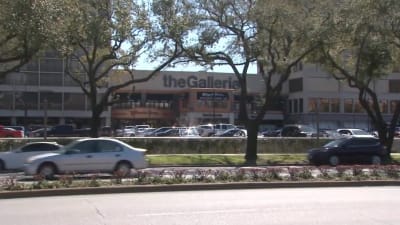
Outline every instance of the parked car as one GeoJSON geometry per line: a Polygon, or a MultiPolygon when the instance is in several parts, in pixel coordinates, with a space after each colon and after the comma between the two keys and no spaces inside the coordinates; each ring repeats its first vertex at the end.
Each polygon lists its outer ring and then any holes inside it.
{"type": "Polygon", "coordinates": [[[200,135],[200,136],[207,137],[218,135],[229,129],[237,128],[236,127],[236,126],[232,124],[229,124],[222,123],[218,124],[212,124],[200,125],[196,127],[200,135]]]}
{"type": "Polygon", "coordinates": [[[24,137],[27,137],[28,135],[27,131],[24,126],[6,126],[6,128],[11,128],[15,130],[20,131],[22,132],[24,137]]]}
{"type": "Polygon", "coordinates": [[[194,127],[175,127],[162,132],[160,132],[155,135],[158,137],[200,137],[200,136],[196,128],[194,127]]]}
{"type": "Polygon", "coordinates": [[[235,128],[231,128],[233,129],[229,129],[219,134],[215,134],[214,136],[219,137],[246,137],[247,135],[247,130],[243,129],[235,128]]]}
{"type": "Polygon", "coordinates": [[[341,138],[344,137],[340,134],[334,129],[320,129],[320,137],[332,138],[337,139],[337,138],[341,138]]]}
{"type": "Polygon", "coordinates": [[[283,127],[281,131],[281,136],[284,137],[313,137],[317,136],[317,130],[312,127],[306,125],[298,124],[288,124],[283,127]]]}
{"type": "Polygon", "coordinates": [[[142,125],[136,125],[135,128],[135,136],[143,136],[143,133],[147,130],[145,129],[149,129],[151,128],[150,125],[145,125],[146,124],[142,125]]]}
{"type": "Polygon", "coordinates": [[[128,137],[132,137],[136,136],[136,127],[134,126],[125,126],[122,130],[122,134],[118,135],[121,136],[128,137]]]}
{"type": "Polygon", "coordinates": [[[330,142],[319,148],[313,148],[308,151],[308,159],[311,164],[319,165],[324,164],[329,164],[335,166],[345,163],[370,163],[376,165],[381,164],[385,159],[387,152],[385,148],[379,141],[379,139],[371,137],[350,137],[348,138],[342,138],[334,140],[330,142]]]}
{"type": "Polygon", "coordinates": [[[157,137],[159,133],[160,133],[164,132],[173,128],[174,127],[159,127],[161,128],[157,128],[154,130],[144,134],[145,137],[157,137]]]}
{"type": "Polygon", "coordinates": [[[106,172],[115,172],[122,176],[128,175],[132,168],[138,169],[147,168],[147,162],[145,159],[145,149],[133,147],[121,141],[110,138],[86,138],[77,140],[63,147],[61,153],[51,153],[35,156],[29,159],[25,165],[25,175],[32,175],[39,174],[46,178],[51,178],[56,174],[69,173],[106,172]]]}
{"type": "Polygon", "coordinates": [[[143,132],[140,133],[141,138],[142,137],[144,137],[148,136],[148,135],[153,133],[157,128],[145,128],[143,132]]]}
{"type": "Polygon", "coordinates": [[[101,126],[100,135],[101,136],[105,136],[110,137],[114,136],[114,132],[112,128],[113,127],[107,126],[103,126],[102,128],[101,126]]]}
{"type": "Polygon", "coordinates": [[[4,152],[0,152],[0,170],[16,170],[23,169],[25,161],[29,158],[36,155],[47,153],[55,152],[59,151],[62,146],[55,142],[31,142],[10,151],[4,152]]]}
{"type": "Polygon", "coordinates": [[[5,127],[1,125],[0,126],[0,138],[4,137],[9,138],[20,138],[24,137],[24,132],[20,130],[16,130],[12,128],[5,127]]]}
{"type": "Polygon", "coordinates": [[[212,124],[207,124],[203,125],[199,125],[196,127],[198,131],[200,136],[205,137],[213,136],[215,134],[214,127],[212,124]]]}
{"type": "Polygon", "coordinates": [[[90,128],[85,128],[77,129],[73,126],[75,125],[67,124],[63,124],[59,125],[56,125],[51,127],[47,127],[46,130],[46,135],[45,132],[45,128],[38,129],[34,131],[32,131],[30,136],[33,137],[44,137],[45,135],[48,137],[85,137],[90,136],[90,128]]]}
{"type": "Polygon", "coordinates": [[[281,136],[281,132],[282,130],[280,127],[279,129],[271,130],[266,130],[261,132],[261,135],[264,137],[277,137],[281,136]]]}
{"type": "Polygon", "coordinates": [[[343,136],[361,137],[374,137],[374,135],[365,131],[361,129],[347,128],[340,128],[342,129],[337,129],[337,132],[343,136]]]}

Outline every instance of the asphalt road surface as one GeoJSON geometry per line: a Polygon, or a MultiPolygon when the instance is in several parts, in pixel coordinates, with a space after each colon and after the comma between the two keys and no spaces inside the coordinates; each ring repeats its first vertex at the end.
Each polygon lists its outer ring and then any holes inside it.
{"type": "Polygon", "coordinates": [[[396,212],[400,209],[400,187],[361,187],[357,188],[330,188],[274,189],[232,190],[208,191],[165,192],[76,196],[49,197],[0,200],[0,220],[2,225],[128,225],[168,225],[172,224],[197,225],[264,225],[268,224],[303,225],[321,224],[326,225],[398,225],[400,220],[400,213],[396,212]]]}

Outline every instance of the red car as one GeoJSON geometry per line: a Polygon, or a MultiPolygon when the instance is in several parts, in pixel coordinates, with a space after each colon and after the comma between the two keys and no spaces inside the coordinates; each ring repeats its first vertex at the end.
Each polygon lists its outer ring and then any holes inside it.
{"type": "Polygon", "coordinates": [[[21,131],[10,128],[5,127],[0,125],[0,138],[6,137],[15,138],[20,138],[24,137],[23,131],[21,131]]]}

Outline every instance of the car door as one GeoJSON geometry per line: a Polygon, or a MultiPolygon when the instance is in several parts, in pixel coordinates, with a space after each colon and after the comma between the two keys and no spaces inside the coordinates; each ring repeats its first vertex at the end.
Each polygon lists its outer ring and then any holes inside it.
{"type": "Polygon", "coordinates": [[[31,157],[34,156],[41,154],[52,152],[53,152],[59,149],[56,145],[50,145],[43,143],[33,143],[22,147],[19,149],[11,153],[8,161],[7,162],[7,168],[10,169],[22,169],[26,160],[31,157]]]}
{"type": "Polygon", "coordinates": [[[95,158],[97,151],[97,142],[94,140],[86,140],[84,141],[78,142],[74,145],[69,147],[66,152],[62,157],[59,157],[56,163],[59,169],[64,172],[87,172],[96,171],[96,162],[95,158]]]}
{"type": "Polygon", "coordinates": [[[353,139],[349,139],[349,141],[345,143],[341,152],[341,155],[342,161],[347,162],[357,162],[365,149],[365,145],[362,139],[352,138],[353,139]]]}
{"type": "Polygon", "coordinates": [[[118,162],[123,159],[124,159],[123,148],[119,143],[113,141],[107,140],[98,140],[97,145],[97,150],[96,154],[93,155],[93,168],[97,171],[102,171],[109,172],[113,171],[116,164],[118,162]]]}

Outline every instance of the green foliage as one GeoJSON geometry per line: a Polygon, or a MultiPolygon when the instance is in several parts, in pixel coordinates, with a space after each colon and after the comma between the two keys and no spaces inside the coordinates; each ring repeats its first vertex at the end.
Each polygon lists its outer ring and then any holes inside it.
{"type": "MultiPolygon", "coordinates": [[[[399,1],[345,0],[339,4],[331,3],[330,7],[325,7],[320,9],[321,13],[328,16],[325,19],[327,26],[326,35],[322,36],[320,40],[321,44],[320,55],[317,54],[315,61],[322,63],[326,70],[331,73],[334,78],[344,81],[352,88],[357,89],[359,102],[366,111],[374,126],[378,131],[380,140],[387,148],[390,152],[392,146],[393,138],[393,129],[387,129],[388,120],[382,116],[382,107],[380,107],[380,100],[378,95],[380,90],[375,88],[375,81],[386,77],[392,73],[393,69],[398,67],[397,63],[400,55],[398,28],[399,15],[397,10],[400,5],[399,1]]],[[[399,106],[394,112],[390,121],[390,126],[394,127],[397,124],[400,117],[400,105],[396,104],[399,106]]],[[[323,1],[329,5],[329,1],[323,1]]]]}
{"type": "Polygon", "coordinates": [[[0,68],[1,76],[16,69],[25,64],[41,50],[45,50],[50,44],[60,40],[60,31],[64,26],[68,11],[69,0],[38,0],[34,1],[18,0],[2,0],[0,3],[0,68]]]}

